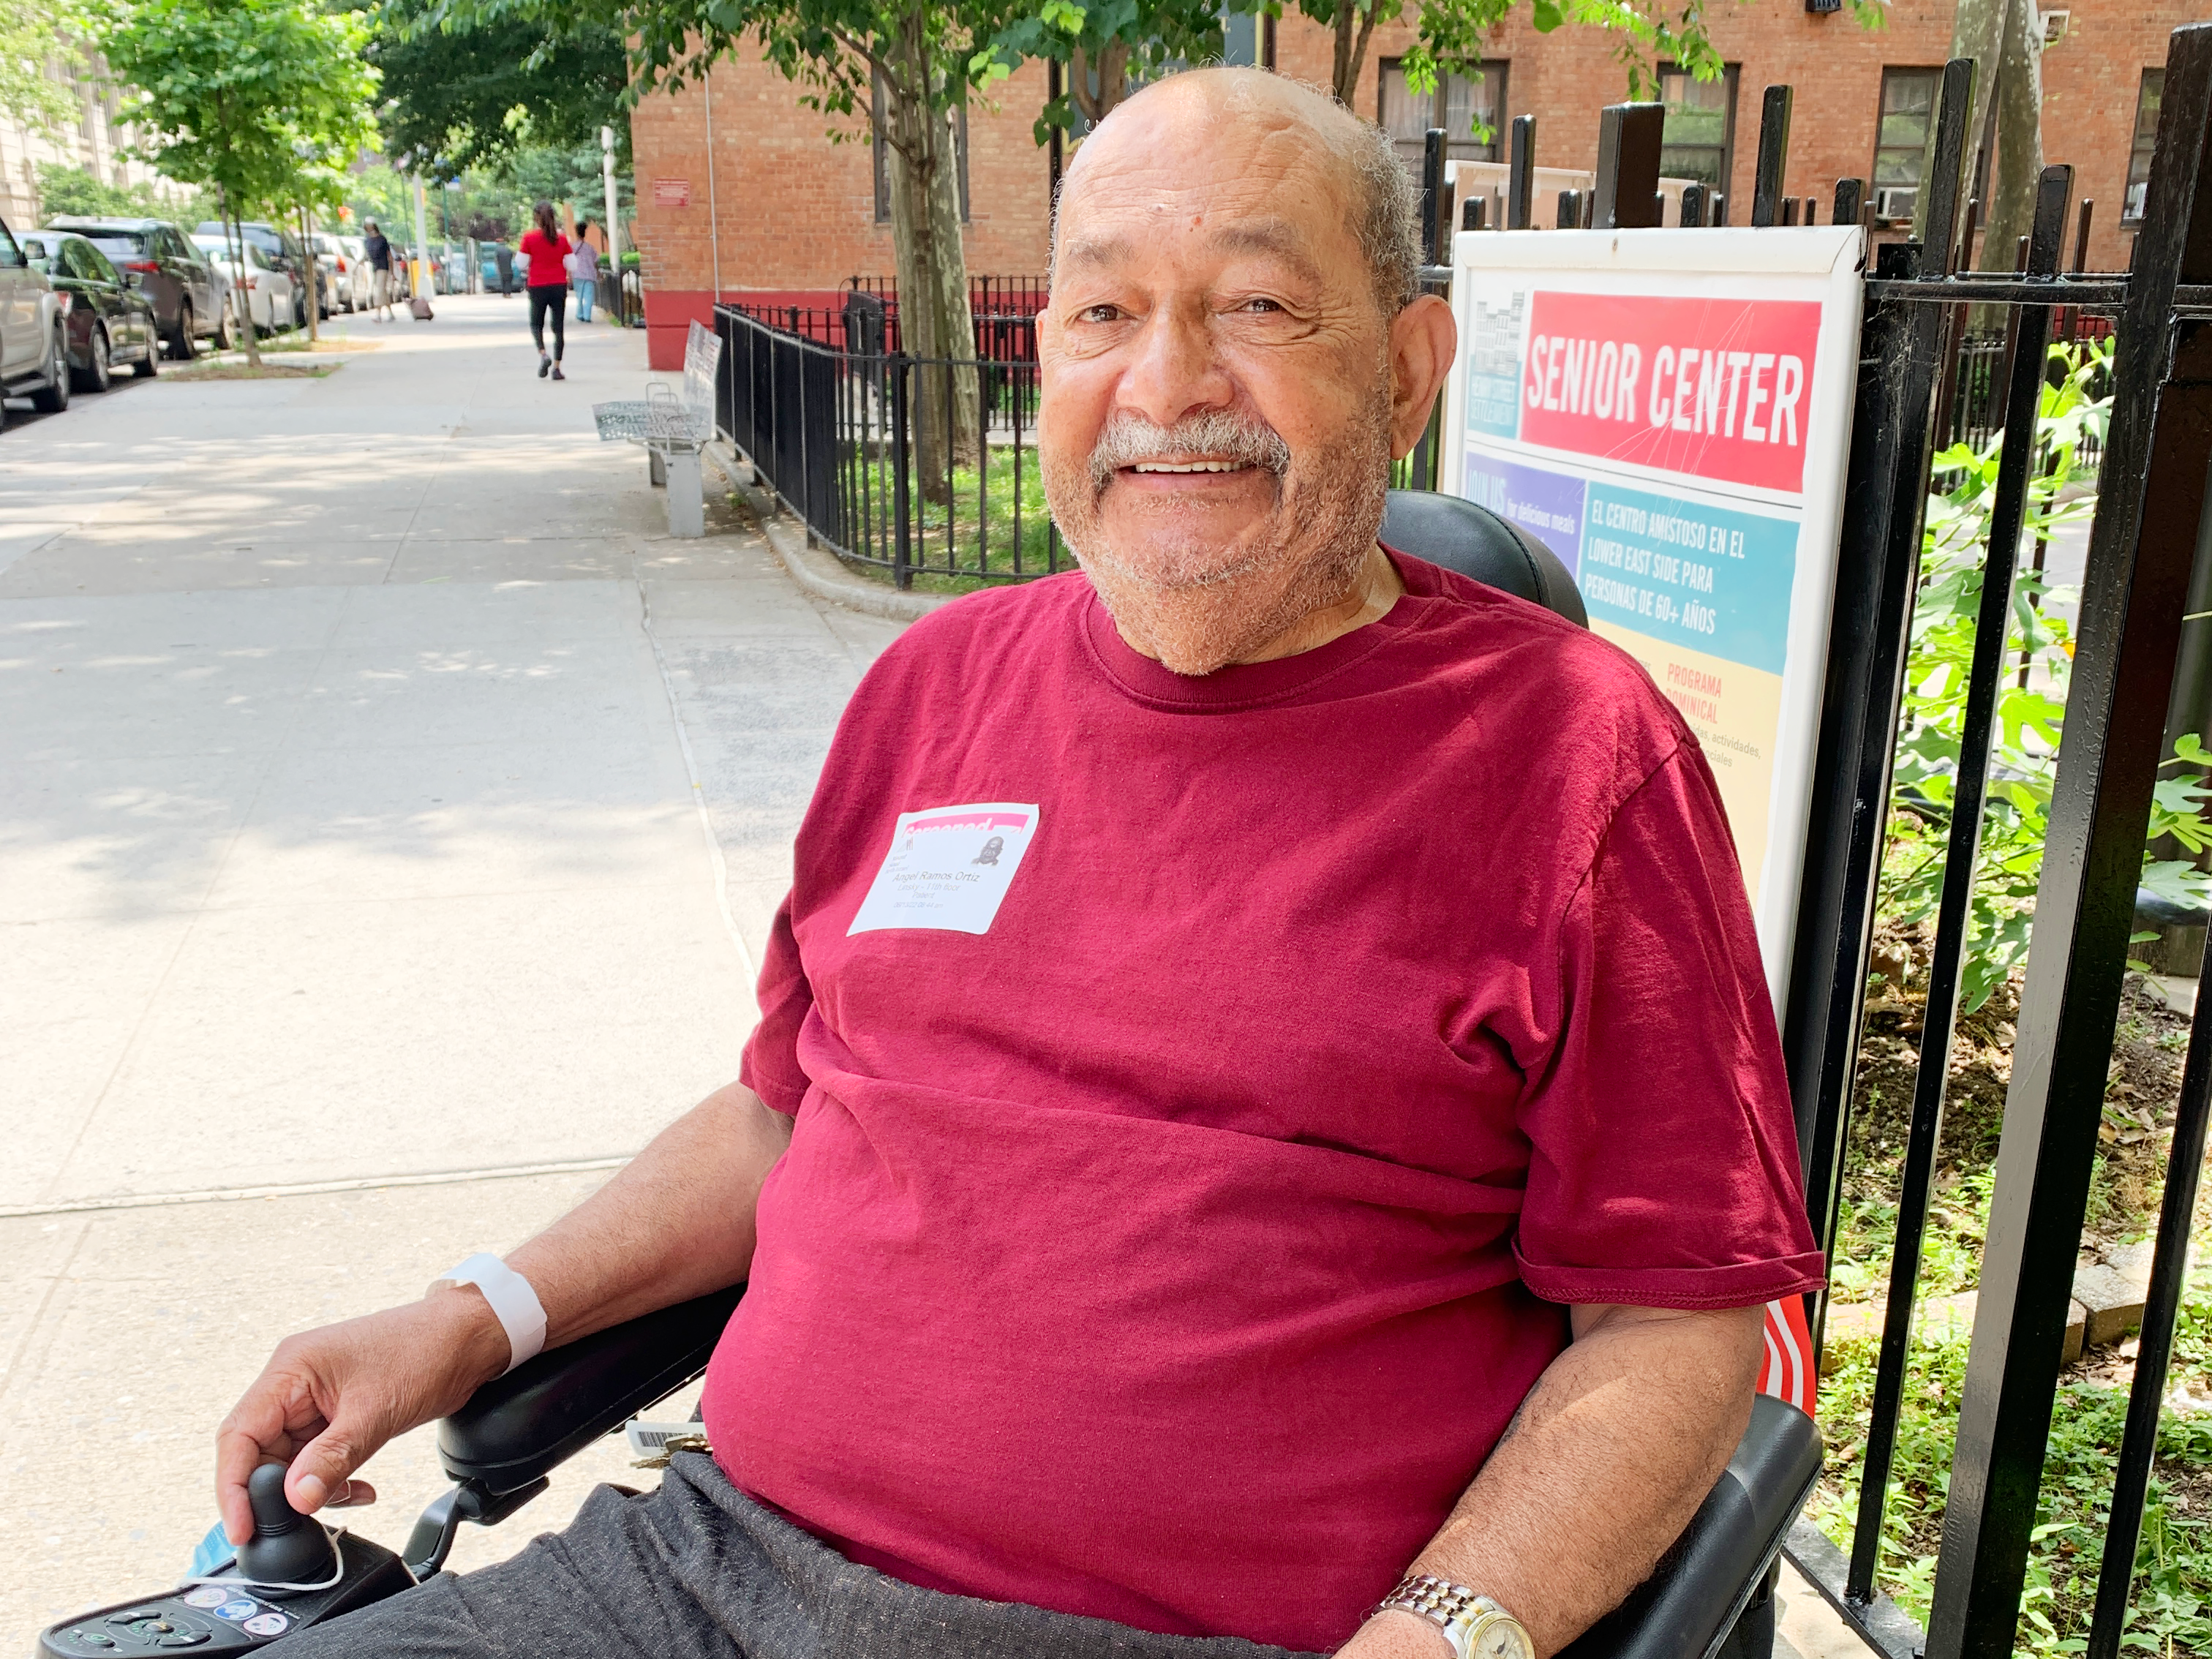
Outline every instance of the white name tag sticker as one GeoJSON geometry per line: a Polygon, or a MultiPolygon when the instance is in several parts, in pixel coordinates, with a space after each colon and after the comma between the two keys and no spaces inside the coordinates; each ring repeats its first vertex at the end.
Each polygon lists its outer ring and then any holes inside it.
{"type": "Polygon", "coordinates": [[[988,931],[1039,821],[1039,808],[1034,804],[988,803],[945,806],[898,815],[892,845],[848,931],[849,936],[883,929],[915,928],[957,931],[980,935],[988,931]]]}

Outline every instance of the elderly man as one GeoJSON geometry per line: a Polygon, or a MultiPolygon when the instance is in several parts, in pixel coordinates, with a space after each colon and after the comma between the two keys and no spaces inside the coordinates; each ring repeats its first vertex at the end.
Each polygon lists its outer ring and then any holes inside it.
{"type": "Polygon", "coordinates": [[[289,1339],[222,1427],[217,1480],[232,1536],[246,1534],[247,1473],[281,1458],[300,1508],[368,1498],[351,1473],[389,1437],[453,1410],[537,1340],[556,1344],[744,1278],[750,1285],[708,1370],[703,1418],[714,1455],[679,1456],[653,1495],[595,1492],[573,1525],[495,1569],[429,1584],[296,1640],[297,1653],[1180,1659],[1330,1649],[1362,1659],[1550,1655],[1621,1598],[1684,1526],[1743,1430],[1761,1349],[1761,1304],[1816,1284],[1773,1021],[1722,810],[1694,739],[1632,660],[1550,614],[1377,546],[1388,465],[1422,428],[1454,355],[1449,311],[1417,291],[1409,188],[1385,137],[1317,94],[1257,71],[1215,70],[1168,79],[1103,122],[1067,173],[1041,343],[1048,490],[1083,574],[967,599],[913,626],[854,694],[799,839],[742,1076],[671,1127],[602,1191],[538,1237],[408,1306],[289,1339]],[[1410,1574],[1443,1580],[1439,1617],[1393,1591],[1410,1574]]]}

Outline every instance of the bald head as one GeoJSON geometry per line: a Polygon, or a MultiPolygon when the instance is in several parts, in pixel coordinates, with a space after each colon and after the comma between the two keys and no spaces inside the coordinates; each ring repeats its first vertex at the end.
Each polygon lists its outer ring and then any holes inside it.
{"type": "Polygon", "coordinates": [[[1147,175],[1165,188],[1202,184],[1222,167],[1237,166],[1257,151],[1273,161],[1253,175],[1279,185],[1322,189],[1333,198],[1368,270],[1375,298],[1385,318],[1393,317],[1419,294],[1419,255],[1413,186],[1387,135],[1317,88],[1259,69],[1218,67],[1182,71],[1143,88],[1115,108],[1079,148],[1064,181],[1054,217],[1053,269],[1056,274],[1066,252],[1063,235],[1081,240],[1084,196],[1097,183],[1147,175]]]}

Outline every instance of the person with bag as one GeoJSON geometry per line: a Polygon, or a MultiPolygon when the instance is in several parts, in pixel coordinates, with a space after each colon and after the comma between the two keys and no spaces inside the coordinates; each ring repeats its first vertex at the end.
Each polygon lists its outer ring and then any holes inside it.
{"type": "Polygon", "coordinates": [[[392,320],[392,252],[391,244],[382,233],[377,222],[372,219],[365,222],[364,257],[371,270],[372,280],[372,303],[377,321],[388,322],[392,320]]]}
{"type": "Polygon", "coordinates": [[[568,276],[564,263],[574,247],[559,228],[551,204],[539,200],[532,210],[536,227],[520,238],[520,247],[528,261],[526,281],[531,332],[540,355],[539,378],[565,379],[561,365],[564,347],[564,329],[568,276]],[[544,324],[550,316],[554,347],[549,356],[544,347],[544,324]]]}
{"type": "Polygon", "coordinates": [[[590,323],[595,299],[599,270],[598,250],[586,234],[590,228],[590,221],[580,218],[577,227],[577,239],[574,252],[571,256],[573,283],[576,297],[576,317],[580,323],[590,323]]]}

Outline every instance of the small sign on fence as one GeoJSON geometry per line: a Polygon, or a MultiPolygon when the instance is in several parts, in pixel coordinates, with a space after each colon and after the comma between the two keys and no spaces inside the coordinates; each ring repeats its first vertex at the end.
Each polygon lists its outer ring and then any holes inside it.
{"type": "Polygon", "coordinates": [[[657,208],[687,208],[690,204],[691,184],[688,179],[674,178],[656,178],[653,182],[653,198],[657,208]]]}
{"type": "Polygon", "coordinates": [[[1820,711],[1857,349],[1863,233],[1846,228],[1478,233],[1460,235],[1453,290],[1462,343],[1447,409],[1440,485],[1496,510],[1542,540],[1575,572],[1594,629],[1636,656],[1698,735],[1730,817],[1778,1009],[1785,991],[1820,711]]]}

